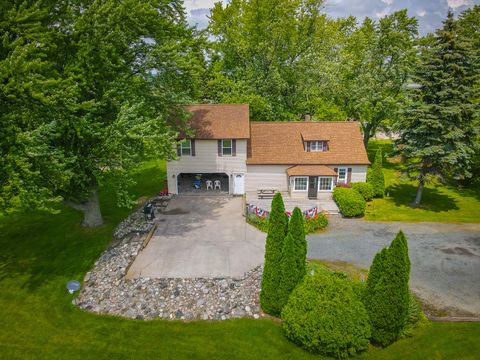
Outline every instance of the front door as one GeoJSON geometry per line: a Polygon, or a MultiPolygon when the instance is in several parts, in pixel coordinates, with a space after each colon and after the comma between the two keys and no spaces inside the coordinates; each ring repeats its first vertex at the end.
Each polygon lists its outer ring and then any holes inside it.
{"type": "Polygon", "coordinates": [[[244,174],[234,174],[234,194],[239,195],[241,195],[245,193],[245,186],[244,181],[245,179],[244,174]]]}
{"type": "Polygon", "coordinates": [[[308,198],[311,199],[317,199],[318,183],[318,177],[314,176],[310,176],[309,178],[308,193],[308,198]]]}

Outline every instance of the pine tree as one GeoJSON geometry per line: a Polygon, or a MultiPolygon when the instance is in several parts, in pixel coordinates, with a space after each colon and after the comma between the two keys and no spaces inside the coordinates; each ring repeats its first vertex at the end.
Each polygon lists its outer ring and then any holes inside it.
{"type": "Polygon", "coordinates": [[[375,343],[384,346],[388,345],[398,338],[406,321],[409,303],[409,281],[410,263],[408,255],[408,247],[406,238],[401,230],[392,242],[389,248],[382,249],[375,257],[370,270],[364,297],[364,301],[372,326],[372,338],[375,343]]]}
{"type": "Polygon", "coordinates": [[[278,316],[281,311],[278,286],[281,280],[281,275],[280,266],[282,258],[282,252],[288,224],[283,199],[280,193],[276,193],[272,201],[271,210],[269,218],[268,231],[265,248],[265,257],[263,274],[262,279],[262,286],[260,296],[260,301],[263,311],[274,316],[278,316]]]}
{"type": "Polygon", "coordinates": [[[412,91],[411,97],[403,118],[398,125],[401,135],[396,144],[408,162],[408,174],[412,179],[419,180],[414,205],[420,205],[425,183],[430,176],[438,175],[449,178],[463,179],[471,176],[470,168],[473,160],[475,149],[474,143],[479,130],[478,122],[479,112],[479,103],[474,101],[478,96],[479,87],[477,87],[479,75],[477,57],[472,45],[472,39],[462,36],[457,29],[457,24],[450,11],[442,29],[437,31],[433,43],[424,47],[421,58],[421,63],[414,79],[421,87],[412,91]]]}
{"type": "Polygon", "coordinates": [[[385,179],[382,168],[382,151],[379,147],[375,156],[374,162],[372,166],[369,170],[367,176],[367,180],[372,186],[374,190],[374,196],[379,197],[383,197],[385,189],[385,179]]]}
{"type": "Polygon", "coordinates": [[[293,211],[288,227],[288,233],[293,237],[295,263],[297,278],[297,284],[302,281],[306,273],[306,266],[307,244],[305,230],[305,222],[301,211],[297,206],[293,211]]]}
{"type": "Polygon", "coordinates": [[[278,285],[279,301],[279,307],[281,311],[287,303],[290,295],[294,288],[298,285],[299,281],[299,277],[297,265],[296,252],[294,239],[290,231],[285,238],[283,247],[282,252],[282,257],[279,269],[280,269],[280,281],[278,285]]]}

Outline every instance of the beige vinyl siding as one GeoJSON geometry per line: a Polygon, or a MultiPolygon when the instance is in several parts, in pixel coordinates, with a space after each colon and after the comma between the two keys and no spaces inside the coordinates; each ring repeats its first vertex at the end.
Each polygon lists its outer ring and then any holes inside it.
{"type": "Polygon", "coordinates": [[[290,166],[286,165],[248,165],[245,183],[247,193],[248,192],[260,189],[275,189],[279,191],[288,191],[288,177],[285,170],[290,166]]]}
{"type": "Polygon", "coordinates": [[[167,168],[168,188],[171,193],[176,193],[177,181],[176,177],[181,173],[225,173],[229,175],[236,173],[245,173],[247,170],[246,162],[247,150],[247,140],[236,139],[236,156],[218,156],[218,144],[217,140],[195,140],[195,156],[180,156],[177,160],[167,161],[167,168]]]}
{"type": "Polygon", "coordinates": [[[351,181],[352,182],[366,182],[366,179],[367,165],[327,165],[331,168],[352,168],[351,181]]]}

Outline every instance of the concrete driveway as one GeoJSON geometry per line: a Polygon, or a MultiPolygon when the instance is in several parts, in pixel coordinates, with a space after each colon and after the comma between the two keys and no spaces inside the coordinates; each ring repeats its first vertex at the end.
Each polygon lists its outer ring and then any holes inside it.
{"type": "Polygon", "coordinates": [[[261,264],[264,258],[265,235],[253,227],[246,224],[242,209],[243,203],[242,198],[226,196],[193,196],[181,195],[173,198],[169,203],[165,213],[158,215],[158,229],[147,246],[137,257],[129,270],[127,277],[173,278],[226,277],[240,278],[248,271],[261,264]]]}
{"type": "Polygon", "coordinates": [[[480,316],[480,224],[411,223],[397,222],[372,222],[355,219],[343,219],[339,216],[331,216],[328,230],[324,233],[309,236],[309,243],[308,256],[312,258],[345,261],[368,269],[376,252],[390,243],[400,229],[404,231],[408,239],[411,264],[411,288],[422,298],[439,309],[445,309],[452,314],[470,313],[480,316]]]}

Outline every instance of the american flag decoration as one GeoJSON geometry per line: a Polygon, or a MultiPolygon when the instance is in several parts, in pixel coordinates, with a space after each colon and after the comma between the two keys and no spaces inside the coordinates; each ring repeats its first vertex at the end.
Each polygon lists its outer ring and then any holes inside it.
{"type": "Polygon", "coordinates": [[[285,212],[289,220],[290,220],[290,219],[292,215],[292,213],[288,211],[285,212]]]}

